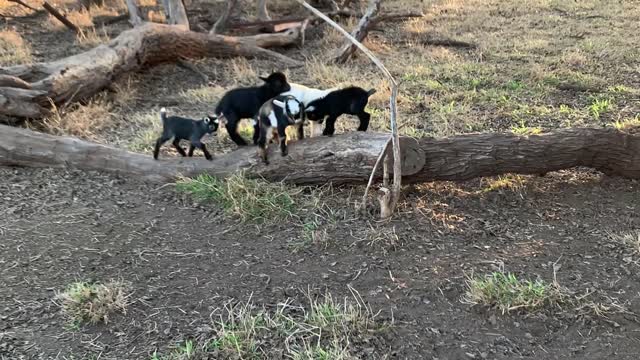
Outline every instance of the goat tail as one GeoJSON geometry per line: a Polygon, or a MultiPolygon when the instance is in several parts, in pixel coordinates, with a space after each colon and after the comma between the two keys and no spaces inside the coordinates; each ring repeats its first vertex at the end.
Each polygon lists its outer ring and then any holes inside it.
{"type": "Polygon", "coordinates": [[[163,123],[166,121],[167,117],[167,112],[165,107],[162,107],[160,110],[160,117],[163,123]]]}
{"type": "Polygon", "coordinates": [[[368,92],[367,90],[367,96],[369,97],[376,93],[377,91],[377,90],[372,88],[372,90],[371,88],[368,92]]]}

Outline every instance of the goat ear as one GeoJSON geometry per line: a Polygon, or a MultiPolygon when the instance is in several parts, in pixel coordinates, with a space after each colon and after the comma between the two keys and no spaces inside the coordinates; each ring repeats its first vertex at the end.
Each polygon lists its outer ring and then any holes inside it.
{"type": "Polygon", "coordinates": [[[269,81],[268,80],[268,78],[263,76],[259,76],[259,78],[265,82],[269,81]]]}
{"type": "Polygon", "coordinates": [[[315,106],[314,107],[313,105],[308,107],[304,110],[306,111],[309,111],[310,112],[315,110],[315,106]]]}
{"type": "Polygon", "coordinates": [[[277,100],[273,100],[273,104],[283,109],[285,108],[285,106],[284,102],[277,100]]]}

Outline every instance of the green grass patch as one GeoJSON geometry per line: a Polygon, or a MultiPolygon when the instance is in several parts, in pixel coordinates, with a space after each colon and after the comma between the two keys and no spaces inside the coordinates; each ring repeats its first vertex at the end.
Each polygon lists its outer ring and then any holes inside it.
{"type": "Polygon", "coordinates": [[[200,175],[195,178],[184,178],[177,182],[176,186],[178,191],[185,192],[202,201],[212,201],[222,206],[228,213],[239,216],[244,221],[270,222],[293,217],[297,206],[295,197],[302,190],[283,183],[274,183],[265,181],[261,179],[249,179],[239,172],[224,179],[220,179],[207,175],[200,175]]]}
{"type": "Polygon", "coordinates": [[[563,296],[558,288],[541,280],[526,280],[520,279],[513,273],[495,272],[491,274],[479,277],[472,277],[467,280],[467,289],[464,299],[466,303],[479,304],[498,308],[504,313],[518,309],[530,311],[538,309],[550,304],[560,302],[563,296]]]}

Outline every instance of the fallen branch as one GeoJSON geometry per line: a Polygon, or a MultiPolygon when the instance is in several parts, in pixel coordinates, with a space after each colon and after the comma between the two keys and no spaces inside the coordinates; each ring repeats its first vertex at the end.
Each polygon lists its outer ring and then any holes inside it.
{"type": "Polygon", "coordinates": [[[184,59],[178,59],[177,64],[180,67],[187,70],[191,71],[197,75],[202,79],[205,84],[209,84],[209,78],[206,74],[201,71],[193,64],[184,59]]]}
{"type": "Polygon", "coordinates": [[[33,11],[38,11],[38,9],[34,8],[20,0],[9,0],[7,1],[12,2],[20,5],[29,9],[33,11]]]}
{"type": "MultiPolygon", "coordinates": [[[[0,125],[0,166],[73,168],[102,171],[137,177],[156,182],[172,182],[180,175],[193,177],[203,173],[223,177],[243,169],[248,176],[303,185],[340,184],[366,184],[376,161],[388,142],[389,134],[353,132],[332,137],[318,137],[292,142],[289,147],[289,155],[283,158],[279,155],[277,147],[271,147],[270,165],[266,166],[259,161],[254,147],[244,147],[223,155],[214,156],[213,162],[200,157],[153,160],[150,154],[139,154],[108,146],[68,137],[59,137],[21,128],[0,125]]],[[[627,134],[612,128],[575,128],[559,130],[543,134],[524,136],[512,134],[473,134],[444,138],[401,138],[403,164],[401,171],[403,183],[420,183],[428,181],[450,180],[457,181],[509,173],[528,174],[541,174],[580,166],[593,168],[609,175],[615,175],[640,180],[640,135],[627,134]]],[[[382,175],[377,170],[376,179],[382,175]]]]}
{"type": "MultiPolygon", "coordinates": [[[[370,6],[360,20],[356,28],[350,36],[358,42],[362,42],[368,33],[371,20],[379,10],[381,0],[372,0],[370,6]]],[[[346,43],[345,43],[333,60],[338,63],[343,63],[350,58],[350,57],[355,51],[357,47],[349,38],[346,43]]]]}
{"type": "Polygon", "coordinates": [[[47,115],[52,102],[56,105],[64,104],[73,97],[73,101],[80,101],[89,97],[106,88],[119,76],[148,67],[166,63],[174,63],[180,59],[195,59],[209,57],[234,57],[239,56],[264,58],[276,61],[287,66],[300,66],[302,63],[263,47],[283,46],[298,43],[301,33],[300,29],[293,29],[284,33],[239,37],[212,35],[181,30],[180,27],[151,23],[145,24],[123,32],[107,44],[100,45],[86,52],[48,63],[40,63],[7,67],[0,67],[0,74],[17,78],[27,83],[31,90],[19,89],[15,87],[0,87],[0,115],[33,118],[41,118],[47,115]]]}
{"type": "Polygon", "coordinates": [[[453,39],[443,38],[428,38],[420,41],[422,44],[434,46],[453,47],[468,48],[473,49],[477,47],[477,45],[472,43],[457,40],[453,39]]]}
{"type": "Polygon", "coordinates": [[[74,33],[78,34],[80,33],[80,29],[70,21],[63,15],[51,5],[47,2],[45,2],[47,1],[43,2],[43,8],[57,19],[62,23],[69,29],[73,31],[74,33]]]}

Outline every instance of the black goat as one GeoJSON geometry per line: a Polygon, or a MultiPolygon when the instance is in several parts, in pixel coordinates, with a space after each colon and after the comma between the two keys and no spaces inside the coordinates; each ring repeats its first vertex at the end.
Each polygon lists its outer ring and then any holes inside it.
{"type": "Polygon", "coordinates": [[[257,119],[259,130],[259,136],[254,136],[254,141],[259,147],[259,155],[265,164],[268,164],[266,147],[267,143],[273,137],[280,141],[281,156],[287,156],[286,132],[286,128],[291,125],[298,126],[298,140],[301,140],[304,136],[303,124],[305,119],[303,104],[297,100],[294,96],[286,95],[280,95],[268,101],[261,106],[257,119]]]}
{"type": "Polygon", "coordinates": [[[180,140],[189,140],[190,144],[188,156],[191,157],[195,148],[198,148],[202,150],[207,160],[211,160],[212,157],[201,140],[204,135],[216,133],[219,125],[219,120],[215,117],[206,116],[201,120],[196,120],[175,116],[166,116],[166,108],[162,108],[160,112],[163,125],[163,131],[161,136],[157,139],[153,153],[154,159],[158,160],[158,156],[161,145],[172,138],[174,139],[172,143],[175,148],[183,157],[187,155],[184,150],[179,144],[180,140]]]}
{"type": "MultiPolygon", "coordinates": [[[[248,144],[237,132],[237,128],[241,119],[250,118],[255,119],[258,113],[260,108],[265,102],[283,92],[290,90],[290,86],[285,75],[280,72],[275,72],[266,77],[259,77],[265,82],[261,86],[240,88],[233,89],[227,92],[220,100],[215,110],[215,115],[224,123],[231,139],[239,146],[244,146],[248,144]]],[[[258,125],[254,123],[254,131],[259,132],[258,125]]]]}
{"type": "Polygon", "coordinates": [[[306,116],[309,120],[321,122],[327,116],[326,125],[322,135],[332,136],[335,131],[335,122],[338,117],[343,114],[356,115],[360,121],[357,131],[367,131],[371,115],[364,110],[368,102],[369,97],[375,93],[375,88],[367,91],[359,87],[348,87],[342,89],[336,90],[319,99],[314,100],[307,104],[305,110],[306,116]]]}

